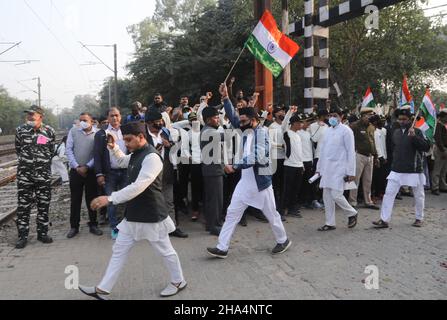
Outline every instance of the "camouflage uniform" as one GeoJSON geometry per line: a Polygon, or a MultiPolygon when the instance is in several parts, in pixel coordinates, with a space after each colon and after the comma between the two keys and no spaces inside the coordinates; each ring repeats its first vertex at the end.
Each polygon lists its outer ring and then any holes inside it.
{"type": "Polygon", "coordinates": [[[37,219],[37,232],[39,236],[46,236],[48,232],[48,227],[49,221],[48,214],[51,197],[51,160],[54,154],[55,148],[55,132],[53,128],[44,124],[37,130],[29,125],[25,124],[16,129],[15,144],[18,159],[17,177],[18,195],[17,224],[19,238],[27,239],[29,232],[29,222],[32,203],[36,199],[38,212],[37,219]]]}

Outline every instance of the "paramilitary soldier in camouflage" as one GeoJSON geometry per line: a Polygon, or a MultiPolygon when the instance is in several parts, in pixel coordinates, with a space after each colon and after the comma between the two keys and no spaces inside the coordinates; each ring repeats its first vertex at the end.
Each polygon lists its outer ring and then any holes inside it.
{"type": "Polygon", "coordinates": [[[16,129],[15,144],[18,161],[17,175],[18,193],[17,226],[19,239],[15,247],[22,250],[26,245],[29,232],[29,222],[31,209],[34,199],[36,199],[38,212],[37,219],[37,226],[38,240],[44,243],[52,243],[52,238],[48,236],[48,227],[49,221],[48,214],[51,196],[51,160],[54,154],[55,144],[55,130],[49,126],[42,123],[44,114],[43,110],[39,107],[33,106],[28,110],[26,110],[26,123],[16,129]]]}

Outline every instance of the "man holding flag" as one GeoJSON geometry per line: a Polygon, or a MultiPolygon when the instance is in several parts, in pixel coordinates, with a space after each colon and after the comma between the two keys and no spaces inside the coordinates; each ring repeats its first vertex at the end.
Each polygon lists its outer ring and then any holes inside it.
{"type": "Polygon", "coordinates": [[[400,127],[393,131],[392,142],[393,146],[393,160],[391,168],[391,172],[387,178],[388,182],[385,195],[383,199],[381,211],[381,219],[373,223],[376,228],[388,228],[391,217],[395,199],[401,186],[411,186],[414,192],[416,220],[413,224],[414,227],[421,227],[424,216],[425,194],[424,187],[426,180],[423,170],[423,152],[428,152],[431,145],[419,129],[415,128],[411,121],[413,116],[409,105],[397,110],[398,122],[400,127]]]}

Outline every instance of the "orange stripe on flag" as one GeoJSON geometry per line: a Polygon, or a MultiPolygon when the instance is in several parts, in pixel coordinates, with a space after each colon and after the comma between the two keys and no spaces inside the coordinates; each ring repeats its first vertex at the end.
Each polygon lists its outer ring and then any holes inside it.
{"type": "Polygon", "coordinates": [[[415,127],[418,128],[422,127],[425,123],[425,119],[422,117],[416,122],[415,127]]]}
{"type": "Polygon", "coordinates": [[[260,21],[278,44],[280,48],[290,56],[293,57],[297,53],[300,48],[298,44],[297,44],[278,29],[276,22],[273,16],[269,10],[265,10],[265,11],[260,21]]]}

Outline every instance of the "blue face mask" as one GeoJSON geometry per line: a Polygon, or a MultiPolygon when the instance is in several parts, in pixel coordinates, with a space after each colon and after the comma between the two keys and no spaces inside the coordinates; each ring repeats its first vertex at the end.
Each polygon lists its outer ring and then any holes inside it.
{"type": "Polygon", "coordinates": [[[334,117],[330,117],[332,118],[329,118],[329,122],[330,126],[334,127],[338,125],[339,123],[339,122],[338,118],[334,117]]]}

